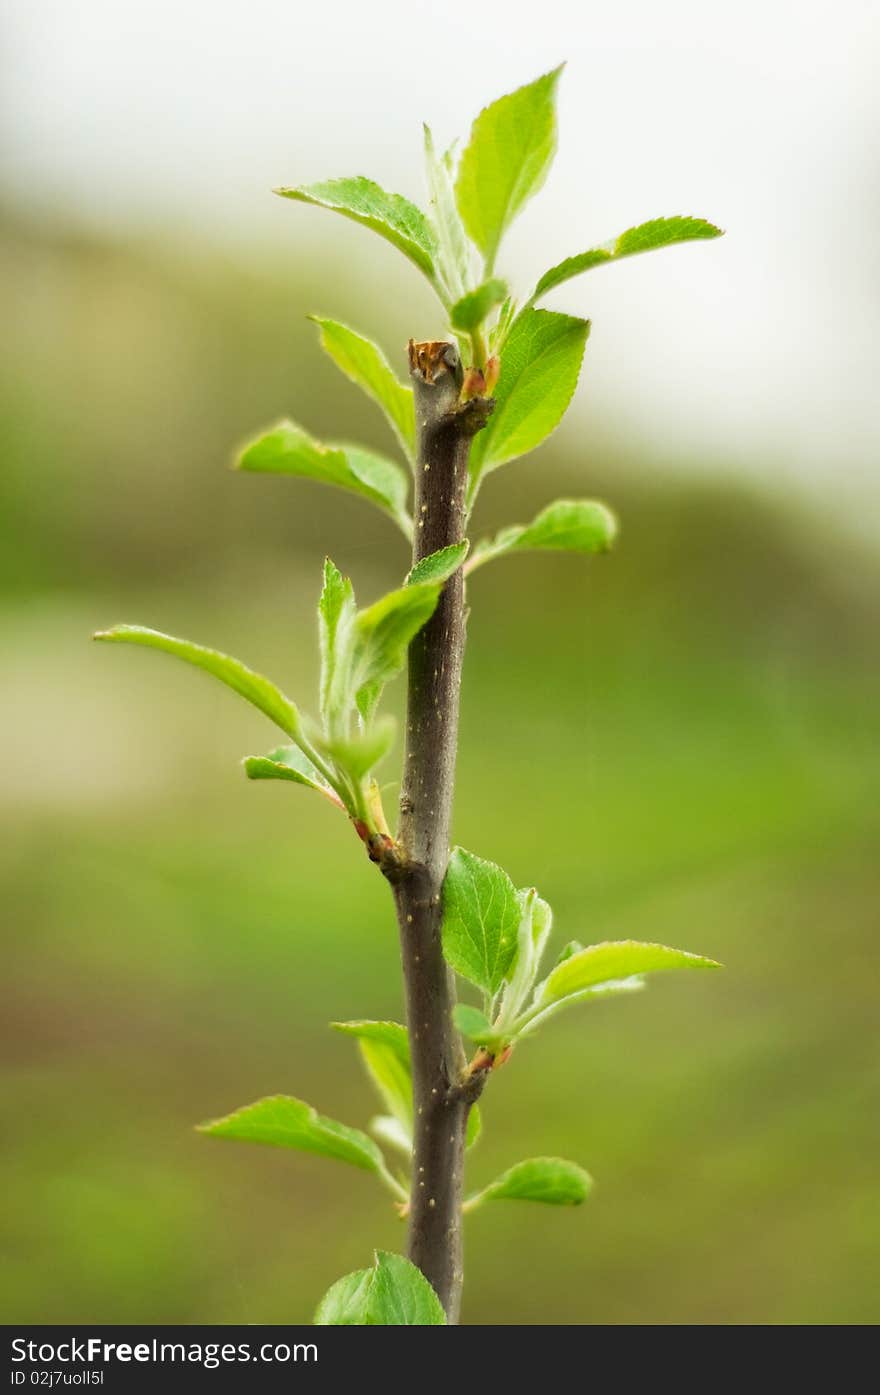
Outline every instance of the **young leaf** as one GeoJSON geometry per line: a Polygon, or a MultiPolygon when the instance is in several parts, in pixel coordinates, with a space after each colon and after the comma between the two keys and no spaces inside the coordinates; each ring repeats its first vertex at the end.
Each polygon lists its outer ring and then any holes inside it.
{"type": "Polygon", "coordinates": [[[476,289],[465,294],[455,302],[450,311],[450,323],[454,329],[470,332],[479,327],[494,308],[503,303],[507,295],[507,284],[495,277],[486,281],[476,289]]]}
{"type": "Polygon", "coordinates": [[[405,1134],[410,1149],[412,1144],[413,1100],[409,1043],[405,1027],[395,1022],[351,1021],[330,1024],[338,1031],[356,1038],[365,1067],[383,1102],[405,1134]]]}
{"type": "Polygon", "coordinates": [[[406,578],[406,584],[411,585],[426,582],[445,583],[465,560],[469,546],[468,539],[461,542],[449,545],[424,558],[413,567],[406,578]]]}
{"type": "Polygon", "coordinates": [[[559,1012],[579,1003],[642,991],[646,985],[643,977],[636,975],[624,978],[613,979],[587,987],[546,1004],[537,1002],[515,1021],[510,1033],[517,1041],[531,1034],[559,1012]]]}
{"type": "Polygon", "coordinates": [[[482,1190],[467,1200],[465,1210],[472,1210],[486,1201],[503,1199],[531,1201],[554,1205],[581,1205],[592,1189],[592,1179],[586,1171],[576,1164],[560,1158],[540,1157],[525,1160],[515,1165],[482,1190]]]}
{"type": "MultiPolygon", "coordinates": [[[[381,1116],[372,1121],[370,1127],[375,1134],[408,1153],[412,1150],[412,1087],[409,1043],[405,1027],[394,1022],[359,1020],[330,1024],[338,1031],[357,1038],[364,1062],[385,1104],[393,1112],[391,1120],[381,1116]]],[[[465,1144],[469,1149],[476,1141],[482,1128],[479,1110],[474,1106],[469,1115],[465,1144]]]]}
{"type": "Polygon", "coordinates": [[[410,1063],[410,1052],[406,1028],[401,1024],[392,1021],[358,1020],[330,1023],[336,1031],[363,1041],[378,1043],[386,1047],[408,1071],[410,1063]]]}
{"type": "Polygon", "coordinates": [[[309,317],[321,329],[321,345],[341,370],[365,392],[382,410],[395,433],[408,459],[412,460],[415,452],[415,420],[412,388],[400,382],[382,352],[374,343],[343,324],[313,315],[309,317]]]}
{"type": "Polygon", "coordinates": [[[471,238],[484,255],[487,273],[491,273],[501,238],[521,207],[544,183],[556,149],[555,90],[562,67],[498,100],[482,111],[473,124],[469,143],[462,156],[456,184],[456,198],[464,225],[471,238]]]}
{"type": "Polygon", "coordinates": [[[323,1297],[315,1313],[314,1325],[366,1325],[369,1319],[365,1316],[373,1282],[373,1269],[362,1269],[344,1276],[335,1282],[323,1297]]]}
{"type": "Polygon", "coordinates": [[[430,129],[425,124],[424,131],[426,170],[429,193],[429,203],[437,239],[436,263],[445,292],[450,300],[457,300],[463,293],[468,282],[471,255],[466,236],[456,204],[451,175],[451,160],[449,155],[437,156],[430,129]]]}
{"type": "Polygon", "coordinates": [[[471,1005],[457,1003],[452,1014],[454,1023],[460,1032],[479,1045],[491,1043],[497,1036],[484,1012],[471,1005]]]}
{"type": "Polygon", "coordinates": [[[585,500],[558,500],[546,507],[530,524],[508,527],[491,539],[480,540],[466,567],[467,575],[487,562],[515,551],[540,550],[571,551],[587,555],[608,550],[617,536],[617,522],[613,513],[602,503],[585,500]]]}
{"type": "Polygon", "coordinates": [[[555,968],[577,953],[583,950],[585,947],[579,940],[570,940],[560,951],[553,967],[555,968]]]}
{"type": "Polygon", "coordinates": [[[247,777],[252,780],[278,779],[297,783],[317,790],[338,807],[344,807],[335,791],[330,787],[306,755],[297,746],[284,746],[274,750],[264,757],[246,757],[243,763],[247,777]]]}
{"type": "Polygon", "coordinates": [[[403,666],[409,644],[434,612],[439,597],[440,585],[431,581],[404,586],[388,594],[356,616],[353,627],[353,680],[358,708],[365,720],[370,720],[382,688],[403,666]]]}
{"type": "Polygon", "coordinates": [[[534,1002],[543,1006],[604,983],[656,971],[683,968],[721,968],[720,964],[712,959],[658,944],[623,941],[595,944],[574,954],[555,967],[536,993],[534,1002]]]}
{"type": "Polygon", "coordinates": [[[498,354],[506,339],[512,324],[516,317],[518,308],[517,303],[509,296],[501,306],[496,324],[491,330],[489,336],[489,347],[491,353],[498,354]]]}
{"type": "Polygon", "coordinates": [[[552,925],[552,912],[548,903],[539,897],[534,889],[519,890],[520,920],[517,935],[517,950],[502,1001],[500,1014],[496,1023],[496,1034],[503,1038],[532,989],[538,973],[542,956],[552,925]]]}
{"type": "Polygon", "coordinates": [[[629,229],[616,239],[585,252],[568,258],[547,271],[539,280],[528,303],[532,304],[550,290],[570,279],[596,266],[653,249],[687,241],[712,239],[723,235],[723,230],[702,219],[690,217],[673,217],[653,220],[629,229]]]}
{"type": "Polygon", "coordinates": [[[343,709],[345,702],[345,674],[339,672],[345,665],[346,639],[356,611],[353,588],[350,579],[343,577],[329,557],[324,562],[323,586],[318,608],[321,663],[320,696],[321,717],[327,731],[336,730],[337,721],[344,721],[347,714],[343,709]]]}
{"type": "Polygon", "coordinates": [[[434,259],[436,246],[433,230],[423,212],[402,196],[388,193],[374,182],[361,176],[328,180],[307,186],[278,188],[275,192],[284,197],[332,210],[376,232],[399,249],[434,283],[435,277],[434,259]]]}
{"type": "Polygon", "coordinates": [[[359,781],[383,759],[393,745],[396,732],[396,721],[391,715],[371,721],[370,725],[352,736],[333,738],[321,744],[338,767],[348,773],[355,781],[359,781]]]}
{"type": "Polygon", "coordinates": [[[379,1251],[375,1255],[372,1268],[356,1271],[337,1281],[322,1299],[315,1315],[315,1325],[446,1325],[444,1310],[433,1288],[418,1268],[402,1256],[379,1251]]]}
{"type": "Polygon", "coordinates": [[[589,321],[551,312],[526,309],[515,319],[502,354],[500,379],[495,394],[496,405],[486,427],[475,436],[471,449],[470,465],[472,497],[486,473],[535,448],[556,429],[569,404],[577,383],[589,328],[589,321]]]}
{"type": "Polygon", "coordinates": [[[384,1159],[375,1142],[364,1133],[318,1114],[314,1108],[294,1097],[280,1095],[265,1098],[224,1117],[198,1126],[198,1131],[213,1136],[301,1150],[340,1160],[366,1171],[381,1173],[385,1171],[384,1159]]]}
{"type": "Polygon", "coordinates": [[[289,736],[296,739],[300,729],[299,716],[294,705],[270,680],[248,668],[238,660],[223,653],[140,626],[118,625],[108,630],[96,632],[93,638],[99,641],[135,644],[164,651],[208,672],[249,701],[273,721],[289,736]]]}
{"type": "Polygon", "coordinates": [[[465,1145],[467,1150],[470,1150],[477,1142],[482,1132],[482,1117],[478,1105],[473,1105],[469,1113],[466,1129],[465,1145]]]}
{"type": "Polygon", "coordinates": [[[412,1152],[412,1139],[411,1132],[404,1127],[397,1118],[391,1115],[380,1115],[371,1119],[368,1126],[371,1132],[379,1142],[401,1153],[407,1158],[411,1158],[412,1152]]]}
{"type": "Polygon", "coordinates": [[[457,847],[451,855],[443,887],[442,945],[446,961],[461,975],[490,995],[494,995],[500,987],[516,952],[520,909],[515,887],[505,872],[499,867],[457,847]]]}
{"type": "Polygon", "coordinates": [[[235,464],[241,470],[297,475],[347,489],[375,503],[392,517],[407,537],[411,536],[412,524],[406,510],[408,482],[403,470],[393,462],[358,447],[321,444],[288,419],[244,446],[235,464]]]}

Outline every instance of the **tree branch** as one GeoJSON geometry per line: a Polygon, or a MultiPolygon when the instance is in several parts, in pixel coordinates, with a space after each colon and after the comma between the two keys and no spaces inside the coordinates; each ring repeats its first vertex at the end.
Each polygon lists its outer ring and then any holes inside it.
{"type": "MultiPolygon", "coordinates": [[[[383,868],[393,888],[399,926],[412,1064],[415,1120],[413,1179],[409,1223],[409,1256],[434,1286],[452,1324],[458,1321],[462,1281],[461,1214],[465,1139],[468,1115],[480,1088],[459,1089],[467,1065],[461,1041],[452,1021],[456,985],[441,948],[441,892],[447,864],[457,745],[460,680],[465,640],[464,585],[460,568],[446,584],[434,615],[413,642],[409,652],[406,747],[396,857],[383,868]]],[[[444,342],[410,343],[410,369],[414,387],[418,443],[416,470],[413,563],[464,538],[467,518],[467,465],[471,438],[485,423],[494,403],[483,398],[460,402],[461,370],[456,347],[444,342]]]]}

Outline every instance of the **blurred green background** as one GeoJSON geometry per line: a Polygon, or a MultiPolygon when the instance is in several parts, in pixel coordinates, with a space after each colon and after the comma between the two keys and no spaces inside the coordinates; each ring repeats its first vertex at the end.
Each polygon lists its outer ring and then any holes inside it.
{"type": "MultiPolygon", "coordinates": [[[[247,785],[236,761],[274,743],[267,723],[211,681],[155,655],[89,646],[92,629],[120,620],[150,624],[237,653],[309,706],[317,681],[314,606],[325,549],[353,576],[362,601],[396,582],[407,564],[401,539],[369,506],[300,481],[238,476],[224,468],[235,442],[288,411],[318,433],[389,448],[382,421],[318,351],[305,311],[337,313],[379,338],[397,362],[412,326],[440,329],[408,271],[406,301],[382,308],[382,283],[363,288],[299,233],[296,258],[228,256],[196,242],[104,238],[45,226],[7,210],[0,220],[0,294],[16,332],[0,339],[3,469],[0,481],[2,820],[4,1107],[2,1314],[8,1322],[303,1322],[333,1278],[366,1262],[372,1245],[400,1248],[404,1230],[370,1178],[326,1161],[204,1140],[190,1126],[271,1091],[300,1094],[331,1115],[363,1127],[374,1104],[350,1043],[326,1029],[331,1018],[400,1016],[397,951],[389,895],[338,814],[295,786],[247,785]]],[[[537,455],[492,477],[480,503],[477,531],[524,519],[558,493],[599,495],[620,511],[618,550],[603,559],[521,557],[492,566],[473,579],[455,837],[540,889],[556,909],[555,943],[631,936],[666,941],[723,959],[725,975],[655,979],[646,994],[575,1011],[534,1038],[492,1082],[469,1177],[477,1185],[529,1152],[570,1155],[595,1174],[594,1196],[576,1213],[499,1202],[468,1222],[465,1320],[472,1323],[868,1322],[876,1319],[880,1235],[876,1015],[877,561],[830,517],[737,485],[730,471],[680,473],[657,451],[626,452],[597,419],[589,437],[568,426],[537,455]]]]}

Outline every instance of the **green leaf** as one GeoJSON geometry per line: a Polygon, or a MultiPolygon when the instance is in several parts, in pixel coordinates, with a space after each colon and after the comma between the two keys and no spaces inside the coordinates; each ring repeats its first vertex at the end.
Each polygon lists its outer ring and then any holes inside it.
{"type": "Polygon", "coordinates": [[[483,110],[473,123],[469,143],[462,156],[456,184],[456,198],[465,228],[485,257],[487,272],[491,272],[502,236],[524,203],[541,188],[547,176],[556,148],[555,90],[562,67],[501,98],[483,110]]]}
{"type": "Polygon", "coordinates": [[[535,1003],[543,1006],[604,983],[650,972],[683,968],[722,968],[718,962],[708,958],[659,944],[631,941],[605,942],[590,946],[570,956],[555,967],[536,993],[535,1003]]]}
{"type": "Polygon", "coordinates": [[[555,1205],[581,1205],[592,1189],[592,1179],[586,1171],[575,1163],[560,1158],[540,1157],[525,1160],[515,1165],[465,1203],[465,1209],[470,1210],[488,1200],[523,1200],[555,1205]]]}
{"type": "Polygon", "coordinates": [[[636,975],[628,977],[610,980],[587,987],[545,1005],[537,1002],[513,1024],[512,1034],[518,1041],[531,1034],[561,1011],[581,1002],[607,998],[642,991],[645,986],[645,979],[636,975]]]}
{"type": "Polygon", "coordinates": [[[220,652],[140,626],[118,625],[108,630],[96,632],[93,638],[103,642],[128,643],[161,650],[211,674],[250,702],[279,726],[287,735],[296,739],[300,729],[299,716],[294,705],[270,680],[248,668],[237,659],[220,652]]]}
{"type": "Polygon", "coordinates": [[[509,296],[502,305],[496,323],[489,333],[489,347],[492,354],[499,354],[517,314],[517,303],[509,296]]]}
{"type": "Polygon", "coordinates": [[[523,531],[514,544],[519,550],[565,550],[589,553],[608,550],[616,537],[617,525],[615,517],[605,505],[594,501],[582,500],[558,500],[546,507],[523,531]]]}
{"type": "Polygon", "coordinates": [[[361,1056],[368,1073],[384,1104],[404,1131],[411,1149],[412,1143],[413,1109],[410,1052],[406,1028],[397,1023],[385,1021],[359,1021],[331,1023],[336,1031],[357,1038],[361,1056]]]}
{"type": "Polygon", "coordinates": [[[450,311],[450,322],[453,328],[467,332],[471,332],[479,327],[494,308],[503,303],[507,295],[507,284],[495,277],[486,281],[476,289],[467,293],[455,302],[450,311]]]}
{"type": "MultiPolygon", "coordinates": [[[[379,1137],[408,1154],[412,1151],[413,1108],[410,1051],[406,1028],[397,1022],[357,1020],[330,1024],[338,1031],[357,1038],[363,1061],[374,1084],[392,1117],[381,1116],[371,1121],[370,1128],[379,1137]]],[[[465,1145],[469,1148],[476,1142],[482,1127],[479,1111],[475,1106],[469,1114],[465,1145]]]]}
{"type": "Polygon", "coordinates": [[[582,951],[585,947],[579,940],[571,940],[561,949],[554,964],[554,968],[563,963],[574,955],[582,951]]]}
{"type": "Polygon", "coordinates": [[[497,1035],[505,1037],[535,983],[544,949],[552,927],[552,912],[548,903],[539,897],[534,888],[518,891],[520,911],[516,953],[509,973],[498,1020],[495,1025],[497,1035]]]}
{"type": "Polygon", "coordinates": [[[353,680],[358,708],[365,721],[371,717],[382,688],[403,666],[409,644],[435,611],[441,587],[436,583],[423,582],[406,585],[388,594],[356,616],[353,627],[353,680]]]}
{"type": "Polygon", "coordinates": [[[394,743],[396,731],[396,721],[391,715],[370,721],[366,728],[351,736],[334,738],[321,744],[339,768],[345,770],[355,781],[359,781],[386,756],[394,743]]]}
{"type": "Polygon", "coordinates": [[[315,1325],[445,1325],[446,1320],[443,1308],[432,1286],[417,1268],[403,1256],[377,1251],[372,1268],[356,1271],[337,1281],[322,1299],[315,1316],[315,1325]]]}
{"type": "Polygon", "coordinates": [[[496,405],[486,427],[477,434],[471,448],[470,468],[472,497],[483,475],[540,445],[558,425],[570,402],[577,383],[589,328],[588,321],[552,312],[526,309],[515,319],[501,357],[501,373],[495,396],[496,405]]]}
{"type": "Polygon", "coordinates": [[[723,235],[723,230],[705,220],[688,216],[676,216],[648,221],[624,232],[617,240],[614,254],[619,258],[686,241],[712,239],[723,235]]]}
{"type": "Polygon", "coordinates": [[[493,1042],[497,1037],[485,1013],[473,1006],[462,1003],[458,1003],[453,1010],[453,1021],[458,1030],[478,1045],[482,1045],[493,1042]]]}
{"type": "Polygon", "coordinates": [[[279,1095],[262,1099],[227,1116],[198,1126],[198,1131],[212,1136],[296,1149],[333,1158],[369,1172],[381,1173],[385,1171],[384,1159],[376,1143],[364,1133],[318,1114],[314,1108],[294,1097],[279,1095]]]}
{"type": "Polygon", "coordinates": [[[445,583],[464,562],[469,546],[468,539],[459,543],[449,545],[425,557],[414,566],[406,578],[406,585],[420,584],[424,582],[445,583]]]}
{"type": "Polygon", "coordinates": [[[546,272],[539,280],[530,299],[529,304],[560,284],[596,266],[653,249],[693,240],[711,239],[723,235],[723,231],[705,220],[691,217],[673,217],[653,220],[629,229],[616,239],[592,249],[566,259],[546,272]]]}
{"type": "Polygon", "coordinates": [[[307,186],[280,188],[274,191],[284,197],[332,210],[376,232],[403,252],[433,283],[435,279],[434,259],[436,248],[435,236],[427,219],[421,210],[404,197],[386,192],[376,183],[361,176],[328,180],[307,186]]]}
{"type": "Polygon", "coordinates": [[[516,952],[520,909],[515,887],[505,872],[499,867],[457,847],[451,855],[443,887],[443,914],[442,937],[443,951],[448,963],[461,975],[490,995],[494,995],[500,987],[516,952]]]}
{"type": "Polygon", "coordinates": [[[466,569],[468,574],[488,562],[515,551],[540,550],[574,551],[585,555],[609,550],[617,536],[617,521],[613,513],[602,503],[586,500],[558,500],[548,506],[528,525],[511,526],[498,533],[494,538],[481,540],[474,550],[466,569]]]}
{"type": "Polygon", "coordinates": [[[401,1153],[407,1158],[412,1158],[412,1134],[400,1122],[396,1117],[389,1115],[380,1115],[371,1119],[368,1126],[372,1134],[382,1143],[401,1153]]]}
{"type": "Polygon", "coordinates": [[[340,771],[345,771],[354,782],[359,782],[371,771],[377,767],[393,747],[396,733],[396,721],[391,715],[372,720],[367,728],[347,738],[339,738],[323,743],[323,747],[340,771]]]}
{"type": "Polygon", "coordinates": [[[367,1325],[369,1320],[365,1315],[372,1290],[373,1269],[362,1269],[351,1273],[337,1280],[325,1294],[315,1313],[314,1325],[367,1325]]]}
{"type": "Polygon", "coordinates": [[[451,171],[451,155],[437,156],[430,129],[424,125],[426,171],[429,193],[429,202],[437,239],[436,264],[447,298],[453,302],[462,295],[469,280],[471,253],[455,200],[451,171]]]}
{"type": "Polygon", "coordinates": [[[243,762],[247,777],[252,780],[278,779],[297,783],[317,790],[338,807],[343,807],[338,796],[327,783],[306,755],[297,746],[285,746],[276,749],[263,757],[248,756],[243,762]]]}
{"type": "Polygon", "coordinates": [[[345,709],[346,697],[346,658],[347,640],[356,611],[353,588],[350,579],[343,577],[329,557],[324,562],[323,585],[318,607],[321,663],[320,696],[320,710],[325,729],[333,732],[339,725],[344,726],[348,714],[345,709]]]}
{"type": "Polygon", "coordinates": [[[478,1106],[474,1105],[469,1112],[466,1129],[465,1147],[469,1151],[477,1142],[482,1132],[482,1117],[478,1106]]]}
{"type": "Polygon", "coordinates": [[[407,513],[408,480],[403,470],[393,462],[358,447],[321,444],[292,421],[284,421],[246,445],[239,454],[236,464],[241,470],[285,474],[308,478],[352,491],[376,504],[391,516],[407,537],[411,536],[411,521],[407,513]]]}
{"type": "Polygon", "coordinates": [[[381,350],[374,343],[343,324],[315,315],[308,317],[321,329],[321,345],[345,375],[356,383],[382,410],[395,433],[407,457],[412,460],[415,453],[415,422],[413,392],[411,387],[400,382],[381,350]]]}

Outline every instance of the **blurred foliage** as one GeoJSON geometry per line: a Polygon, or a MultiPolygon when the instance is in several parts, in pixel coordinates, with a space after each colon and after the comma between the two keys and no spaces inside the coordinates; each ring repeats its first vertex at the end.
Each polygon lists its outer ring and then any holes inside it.
{"type": "MultiPolygon", "coordinates": [[[[274,674],[297,700],[313,705],[316,653],[313,613],[324,549],[352,574],[364,602],[401,576],[407,561],[393,526],[365,505],[303,482],[234,476],[223,468],[235,444],[288,410],[312,430],[389,449],[385,426],[320,356],[305,311],[333,313],[380,338],[392,361],[406,334],[436,330],[415,292],[381,312],[381,286],[355,287],[356,268],[325,268],[294,241],[289,265],[236,264],[204,248],[109,246],[76,234],[25,227],[8,214],[0,223],[0,287],[8,317],[0,345],[3,791],[0,872],[7,927],[3,986],[6,1229],[0,1303],[6,1321],[305,1321],[328,1284],[404,1234],[371,1181],[319,1160],[206,1141],[190,1125],[265,1094],[290,1091],[349,1123],[363,1126],[373,1106],[350,1042],[325,1029],[329,1019],[401,1015],[397,955],[388,893],[339,815],[292,786],[247,786],[236,760],[271,745],[270,728],[209,682],[154,657],[89,647],[89,630],[119,620],[148,623],[225,649],[274,674]]],[[[876,1033],[877,775],[876,563],[822,521],[744,492],[718,474],[674,476],[656,460],[631,461],[597,424],[584,445],[578,423],[574,420],[535,459],[492,478],[479,507],[485,530],[530,517],[557,492],[605,496],[622,515],[622,539],[611,558],[515,557],[473,577],[455,836],[546,894],[556,909],[556,941],[632,937],[677,943],[724,960],[726,975],[654,983],[643,996],[591,1005],[546,1029],[493,1080],[468,1178],[477,1187],[526,1153],[560,1154],[582,1162],[597,1180],[593,1197],[572,1216],[502,1202],[468,1222],[467,1322],[867,1322],[879,1318],[875,1279],[880,1239],[876,1033]]]]}

